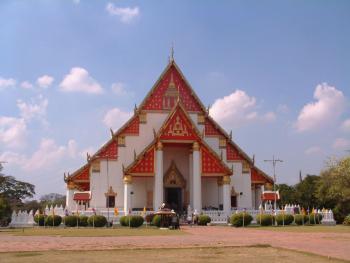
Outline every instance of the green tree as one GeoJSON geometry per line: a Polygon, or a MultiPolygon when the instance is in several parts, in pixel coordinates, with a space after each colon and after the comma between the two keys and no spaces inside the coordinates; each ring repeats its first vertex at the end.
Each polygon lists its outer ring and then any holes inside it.
{"type": "Polygon", "coordinates": [[[295,186],[296,194],[296,200],[299,205],[300,203],[300,206],[310,210],[314,207],[315,208],[319,208],[320,206],[321,205],[317,195],[319,186],[320,178],[320,176],[314,175],[307,175],[302,181],[295,186]]]}
{"type": "Polygon", "coordinates": [[[42,208],[44,208],[48,205],[49,206],[65,206],[66,200],[66,196],[61,194],[55,193],[51,193],[49,194],[48,194],[41,196],[40,201],[42,208]]]}
{"type": "Polygon", "coordinates": [[[326,169],[321,172],[319,185],[318,187],[317,196],[323,206],[329,208],[333,208],[334,216],[337,222],[341,223],[348,214],[350,214],[350,157],[344,157],[346,158],[330,160],[327,165],[326,169]]]}
{"type": "Polygon", "coordinates": [[[276,185],[276,189],[279,190],[280,196],[279,205],[293,204],[297,203],[296,191],[294,187],[295,186],[290,186],[286,184],[278,184],[280,185],[276,185]]]}
{"type": "Polygon", "coordinates": [[[3,168],[0,163],[0,223],[4,225],[10,222],[12,210],[18,209],[23,206],[23,199],[27,198],[31,198],[35,193],[34,189],[35,189],[34,185],[24,182],[16,180],[13,176],[7,176],[2,173],[3,168]]]}

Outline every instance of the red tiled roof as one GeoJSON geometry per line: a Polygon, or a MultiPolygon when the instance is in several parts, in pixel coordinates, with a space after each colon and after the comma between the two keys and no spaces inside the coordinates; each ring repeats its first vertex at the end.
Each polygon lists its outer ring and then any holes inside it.
{"type": "Polygon", "coordinates": [[[82,192],[80,193],[74,193],[73,198],[73,200],[78,201],[84,201],[89,200],[91,199],[90,194],[91,193],[86,192],[82,192]]]}

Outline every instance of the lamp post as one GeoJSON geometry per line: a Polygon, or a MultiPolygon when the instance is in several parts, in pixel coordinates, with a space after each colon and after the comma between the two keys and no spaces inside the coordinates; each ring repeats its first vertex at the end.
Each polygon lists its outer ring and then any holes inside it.
{"type": "Polygon", "coordinates": [[[283,160],[277,159],[276,160],[273,154],[273,159],[271,160],[264,160],[264,162],[272,162],[273,166],[273,177],[274,181],[273,185],[274,197],[274,209],[276,214],[276,204],[277,202],[276,197],[277,199],[276,192],[276,172],[275,174],[276,164],[278,162],[283,162],[283,160]]]}

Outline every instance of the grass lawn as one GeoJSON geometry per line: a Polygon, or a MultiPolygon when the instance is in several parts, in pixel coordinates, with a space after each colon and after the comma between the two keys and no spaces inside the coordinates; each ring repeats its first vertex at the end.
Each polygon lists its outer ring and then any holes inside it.
{"type": "Polygon", "coordinates": [[[247,228],[253,229],[262,230],[275,231],[286,232],[290,232],[299,233],[297,232],[304,233],[334,233],[350,233],[350,226],[340,225],[333,226],[317,225],[311,225],[301,226],[292,225],[282,227],[284,226],[273,227],[267,226],[269,227],[261,226],[250,226],[247,228]]]}
{"type": "Polygon", "coordinates": [[[128,249],[97,251],[59,251],[37,252],[1,253],[0,256],[2,263],[27,262],[39,263],[44,262],[90,262],[126,262],[130,263],[135,262],[188,262],[250,262],[254,263],[275,262],[315,262],[319,263],[326,262],[344,262],[312,254],[287,250],[262,246],[254,247],[237,247],[215,248],[210,247],[206,248],[190,248],[168,249],[128,249]]]}
{"type": "Polygon", "coordinates": [[[75,237],[96,237],[119,236],[148,236],[171,235],[178,235],[187,234],[183,231],[179,230],[161,230],[157,228],[153,227],[127,228],[129,227],[105,228],[63,228],[59,227],[55,228],[51,228],[35,227],[36,228],[12,229],[4,229],[0,230],[0,234],[7,234],[21,236],[52,236],[75,237]]]}

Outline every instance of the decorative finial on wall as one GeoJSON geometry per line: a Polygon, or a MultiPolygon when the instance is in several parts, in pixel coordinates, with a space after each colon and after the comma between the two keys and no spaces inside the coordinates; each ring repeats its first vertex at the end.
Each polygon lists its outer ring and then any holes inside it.
{"type": "Polygon", "coordinates": [[[114,133],[112,128],[110,128],[111,137],[113,138],[114,137],[114,133]]]}
{"type": "Polygon", "coordinates": [[[229,136],[230,140],[232,140],[232,131],[231,129],[229,136]]]}
{"type": "Polygon", "coordinates": [[[134,160],[136,160],[136,155],[137,157],[136,153],[135,148],[134,151],[134,160]]]}
{"type": "Polygon", "coordinates": [[[153,127],[153,132],[154,140],[156,137],[156,132],[154,128],[153,127]]]}

